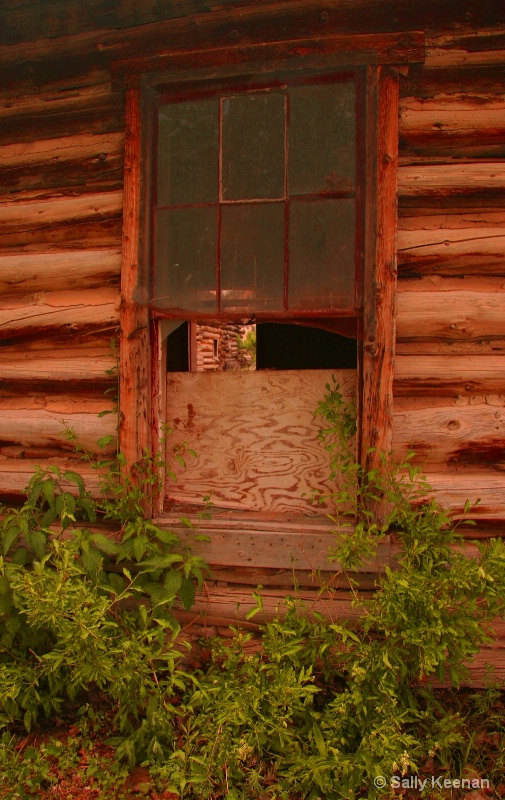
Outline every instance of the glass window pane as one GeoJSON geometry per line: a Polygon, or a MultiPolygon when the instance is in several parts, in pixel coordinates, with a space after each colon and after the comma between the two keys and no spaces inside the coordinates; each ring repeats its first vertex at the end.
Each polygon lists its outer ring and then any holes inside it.
{"type": "Polygon", "coordinates": [[[218,192],[218,150],[219,128],[219,102],[217,98],[164,105],[159,110],[158,145],[158,205],[192,204],[216,201],[218,192]]]}
{"type": "Polygon", "coordinates": [[[295,195],[333,191],[352,191],[355,185],[356,140],[355,109],[355,86],[351,82],[319,85],[313,85],[291,88],[289,94],[289,195],[295,195]]]}
{"type": "Polygon", "coordinates": [[[285,97],[283,93],[275,92],[259,92],[224,98],[222,104],[222,195],[224,200],[258,199],[280,198],[284,196],[285,132],[285,97]]]}
{"type": "Polygon", "coordinates": [[[226,310],[235,309],[239,311],[282,310],[283,305],[284,257],[284,203],[257,203],[253,204],[222,206],[221,280],[221,307],[226,310]]]}
{"type": "Polygon", "coordinates": [[[157,217],[155,269],[152,303],[161,308],[181,308],[198,311],[216,311],[216,258],[217,236],[217,207],[205,207],[201,208],[158,210],[157,217]]]}
{"type": "Polygon", "coordinates": [[[290,203],[289,236],[289,274],[288,301],[290,309],[336,309],[354,305],[355,247],[355,200],[323,200],[314,202],[306,201],[294,201],[290,203]]]}

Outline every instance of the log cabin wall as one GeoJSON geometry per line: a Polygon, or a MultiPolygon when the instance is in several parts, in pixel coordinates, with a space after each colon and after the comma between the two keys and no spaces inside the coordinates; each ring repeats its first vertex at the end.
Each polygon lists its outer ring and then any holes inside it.
{"type": "MultiPolygon", "coordinates": [[[[326,32],[357,34],[418,30],[426,32],[426,60],[422,66],[411,66],[400,78],[397,347],[395,368],[394,451],[399,457],[413,446],[441,500],[458,514],[467,498],[482,501],[473,513],[479,525],[470,535],[490,536],[505,527],[505,117],[505,10],[502,0],[426,0],[421,5],[408,0],[355,0],[267,2],[186,0],[103,3],[71,0],[5,0],[0,13],[0,494],[18,499],[36,463],[75,464],[71,446],[60,434],[65,424],[74,428],[85,446],[97,451],[96,439],[115,432],[115,415],[98,418],[97,413],[112,405],[103,393],[115,383],[111,338],[117,339],[120,307],[121,233],[123,206],[124,92],[111,87],[111,62],[149,55],[158,48],[180,53],[229,44],[316,37],[326,32]]],[[[273,611],[293,579],[290,565],[265,565],[256,567],[217,566],[211,595],[197,601],[215,623],[233,616],[238,601],[248,610],[251,584],[263,583],[267,613],[273,611]]],[[[473,681],[482,681],[485,653],[472,669],[473,681]]],[[[308,572],[297,575],[303,593],[311,598],[308,572]]],[[[498,675],[505,676],[505,667],[498,649],[493,658],[498,675]]],[[[360,577],[363,589],[372,587],[373,574],[360,577]]],[[[343,594],[338,611],[349,613],[349,601],[343,594]]],[[[505,646],[505,631],[501,630],[499,645],[505,646]]],[[[265,522],[265,537],[273,535],[265,522]]]]}
{"type": "Polygon", "coordinates": [[[398,455],[411,445],[424,467],[440,501],[459,514],[466,499],[481,502],[471,512],[479,524],[475,533],[483,535],[500,533],[505,517],[505,337],[505,76],[503,31],[488,30],[429,35],[426,62],[422,67],[413,67],[401,85],[399,132],[399,195],[397,336],[395,378],[394,444],[398,455]]]}

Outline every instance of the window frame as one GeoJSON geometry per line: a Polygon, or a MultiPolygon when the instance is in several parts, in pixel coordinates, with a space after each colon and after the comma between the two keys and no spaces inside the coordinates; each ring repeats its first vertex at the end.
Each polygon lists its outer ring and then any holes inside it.
{"type": "MultiPolygon", "coordinates": [[[[184,319],[204,321],[208,319],[225,321],[250,317],[259,320],[289,320],[317,318],[337,318],[358,319],[362,312],[364,205],[365,168],[366,156],[364,139],[365,95],[365,75],[363,67],[319,68],[302,75],[286,69],[264,74],[261,78],[245,73],[237,77],[219,78],[212,76],[195,87],[182,88],[176,83],[167,83],[148,79],[149,103],[145,113],[150,116],[153,142],[149,197],[145,197],[145,206],[149,211],[145,226],[150,228],[149,276],[145,277],[154,292],[156,264],[157,232],[157,215],[168,210],[207,208],[217,209],[216,250],[216,307],[205,311],[196,307],[167,309],[153,300],[148,302],[155,315],[184,319]],[[159,110],[167,105],[214,99],[220,106],[225,101],[246,96],[282,92],[288,105],[291,91],[302,87],[307,89],[349,83],[355,90],[355,178],[353,187],[328,190],[322,189],[299,193],[289,191],[287,154],[284,166],[284,187],[282,195],[266,199],[230,198],[221,197],[221,176],[216,184],[219,188],[218,196],[212,201],[161,201],[158,195],[158,165],[160,156],[157,126],[159,110]],[[291,207],[295,207],[302,201],[324,205],[328,201],[352,201],[354,215],[352,301],[329,308],[315,304],[305,307],[288,301],[288,289],[291,285],[292,254],[296,259],[296,251],[291,251],[286,238],[287,216],[291,207]],[[224,208],[253,207],[257,204],[264,207],[270,203],[283,208],[284,242],[282,307],[262,308],[260,304],[253,308],[239,308],[221,304],[223,274],[219,260],[226,244],[223,222],[224,208]]],[[[220,170],[223,156],[222,124],[220,110],[218,149],[220,170]]],[[[290,126],[289,109],[284,124],[284,152],[287,147],[290,126]]]]}
{"type": "MultiPolygon", "coordinates": [[[[363,307],[361,331],[362,353],[359,386],[361,415],[358,444],[359,460],[366,469],[380,466],[379,453],[391,451],[392,430],[395,324],[398,121],[399,82],[398,70],[386,64],[369,64],[365,69],[366,78],[365,101],[366,196],[364,206],[364,229],[363,307]]],[[[151,162],[152,119],[144,112],[152,103],[153,86],[168,77],[160,73],[143,80],[142,87],[136,78],[126,91],[125,168],[121,294],[120,393],[120,448],[131,472],[144,451],[159,451],[165,399],[163,372],[163,323],[153,319],[143,301],[142,292],[147,276],[149,246],[146,225],[148,213],[144,199],[150,195],[150,170],[142,170],[142,164],[151,162]]],[[[257,68],[257,61],[250,65],[204,68],[203,74],[245,74],[257,68]]],[[[201,69],[176,72],[175,79],[186,86],[204,79],[201,69]]],[[[337,52],[323,61],[325,68],[346,68],[345,54],[337,52]]],[[[299,56],[294,67],[291,60],[288,69],[311,69],[312,59],[299,56]]],[[[145,511],[154,516],[161,514],[163,501],[162,497],[145,511]]],[[[279,61],[262,64],[264,71],[279,72],[279,61]]],[[[143,69],[138,63],[132,73],[137,76],[143,69]]],[[[315,66],[322,68],[320,57],[315,66]]],[[[360,64],[359,58],[350,62],[360,64]]]]}

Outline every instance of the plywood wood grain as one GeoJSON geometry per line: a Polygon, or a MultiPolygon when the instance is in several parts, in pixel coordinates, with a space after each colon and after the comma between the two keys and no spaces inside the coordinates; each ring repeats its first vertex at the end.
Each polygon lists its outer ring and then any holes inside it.
{"type": "MultiPolygon", "coordinates": [[[[329,458],[316,438],[322,423],[313,417],[317,404],[325,395],[325,385],[333,380],[331,371],[279,371],[200,373],[173,373],[169,375],[167,385],[167,421],[176,431],[168,440],[168,456],[178,481],[168,481],[167,493],[175,502],[202,503],[202,498],[210,493],[215,504],[223,507],[268,510],[279,512],[296,510],[302,513],[315,513],[318,509],[310,504],[309,495],[316,490],[328,494],[335,489],[329,478],[329,458]],[[198,453],[196,459],[188,456],[185,470],[170,457],[172,447],[184,440],[198,453]]],[[[352,369],[334,374],[348,396],[356,390],[356,374],[352,369]]]]}

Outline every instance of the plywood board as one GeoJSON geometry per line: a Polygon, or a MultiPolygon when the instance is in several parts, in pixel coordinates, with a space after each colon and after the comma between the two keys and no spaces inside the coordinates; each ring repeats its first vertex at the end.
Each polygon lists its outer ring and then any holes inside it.
{"type": "MultiPolygon", "coordinates": [[[[204,496],[211,494],[213,503],[219,507],[280,512],[292,511],[311,514],[324,512],[325,507],[310,505],[310,495],[316,491],[328,494],[335,490],[335,483],[330,480],[329,457],[316,437],[322,421],[314,418],[314,411],[325,394],[325,385],[332,382],[332,371],[309,370],[305,371],[252,371],[205,373],[173,373],[169,375],[167,389],[167,423],[174,428],[174,434],[168,438],[167,449],[169,465],[176,475],[176,482],[168,478],[167,493],[177,503],[201,504],[204,496]],[[184,441],[197,452],[196,458],[188,456],[185,469],[173,459],[173,447],[184,441]]],[[[334,373],[342,391],[348,396],[355,392],[357,376],[353,369],[334,373]]]]}

